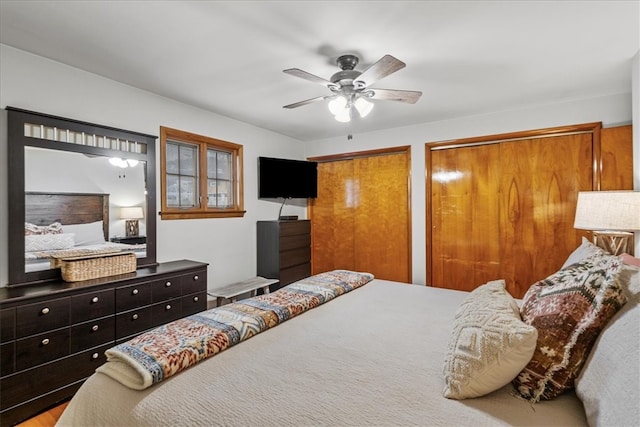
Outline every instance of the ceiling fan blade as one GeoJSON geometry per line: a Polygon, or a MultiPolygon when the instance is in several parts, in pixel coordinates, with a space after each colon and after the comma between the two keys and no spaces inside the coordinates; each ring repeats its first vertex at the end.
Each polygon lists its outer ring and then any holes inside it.
{"type": "Polygon", "coordinates": [[[405,63],[392,56],[387,54],[380,59],[365,70],[356,80],[364,83],[365,86],[369,86],[375,82],[405,67],[405,63]]]}
{"type": "Polygon", "coordinates": [[[377,100],[387,100],[403,102],[409,103],[413,104],[416,103],[422,94],[422,92],[418,91],[397,90],[385,89],[368,89],[374,93],[370,98],[377,100]]]}
{"type": "Polygon", "coordinates": [[[283,108],[292,109],[319,101],[325,100],[325,99],[333,97],[333,95],[329,95],[325,96],[322,96],[309,99],[294,103],[283,106],[283,108]]]}
{"type": "Polygon", "coordinates": [[[297,77],[316,83],[320,84],[329,88],[337,86],[330,81],[297,68],[287,69],[283,70],[284,73],[297,77]]]}

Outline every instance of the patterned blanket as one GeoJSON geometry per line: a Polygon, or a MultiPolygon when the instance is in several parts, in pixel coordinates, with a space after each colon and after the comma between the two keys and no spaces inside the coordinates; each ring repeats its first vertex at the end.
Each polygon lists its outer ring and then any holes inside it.
{"type": "Polygon", "coordinates": [[[196,314],[164,325],[133,338],[106,351],[107,362],[96,370],[109,376],[130,388],[142,390],[232,346],[369,282],[374,278],[372,274],[355,272],[344,270],[335,270],[307,278],[291,284],[272,293],[253,297],[196,314]]]}

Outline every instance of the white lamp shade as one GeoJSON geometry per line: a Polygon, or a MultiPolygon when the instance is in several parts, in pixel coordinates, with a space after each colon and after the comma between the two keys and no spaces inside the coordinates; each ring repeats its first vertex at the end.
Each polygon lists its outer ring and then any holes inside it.
{"type": "Polygon", "coordinates": [[[341,114],[344,110],[347,104],[347,99],[343,96],[337,96],[328,103],[328,107],[331,113],[335,116],[341,114]]]}
{"type": "Polygon", "coordinates": [[[579,229],[598,231],[635,231],[640,230],[640,191],[592,191],[588,192],[579,192],[578,197],[574,224],[574,228],[579,229]]]}
{"type": "Polygon", "coordinates": [[[144,218],[143,214],[143,210],[142,207],[122,207],[120,213],[120,218],[123,219],[142,219],[144,218]]]}
{"type": "Polygon", "coordinates": [[[355,100],[354,105],[358,111],[358,112],[362,118],[366,117],[371,111],[373,108],[373,103],[365,98],[360,97],[355,100]]]}

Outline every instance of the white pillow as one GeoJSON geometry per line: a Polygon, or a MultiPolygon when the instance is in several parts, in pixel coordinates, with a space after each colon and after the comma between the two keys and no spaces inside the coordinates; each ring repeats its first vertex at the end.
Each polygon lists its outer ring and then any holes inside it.
{"type": "Polygon", "coordinates": [[[25,252],[43,251],[67,249],[74,247],[74,234],[62,234],[52,234],[30,235],[25,235],[25,252]]]}
{"type": "Polygon", "coordinates": [[[511,382],[528,363],[534,353],[538,333],[535,327],[528,325],[521,321],[518,305],[511,295],[506,291],[504,280],[496,280],[481,286],[472,291],[456,312],[453,331],[445,359],[444,370],[445,388],[443,394],[447,398],[462,399],[482,396],[498,389],[511,382]]]}
{"type": "Polygon", "coordinates": [[[62,225],[63,233],[71,233],[75,234],[75,246],[83,246],[101,244],[105,243],[103,227],[103,221],[95,221],[97,222],[82,224],[78,224],[62,225]]]}
{"type": "Polygon", "coordinates": [[[580,374],[575,382],[576,393],[582,402],[589,425],[629,426],[636,425],[640,419],[640,407],[637,403],[640,399],[640,363],[640,296],[640,267],[626,266],[619,277],[629,301],[610,321],[600,334],[580,374]]]}

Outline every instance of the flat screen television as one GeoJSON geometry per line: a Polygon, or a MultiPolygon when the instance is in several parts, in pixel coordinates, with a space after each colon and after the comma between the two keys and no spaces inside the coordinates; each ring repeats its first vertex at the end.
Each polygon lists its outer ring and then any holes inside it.
{"type": "Polygon", "coordinates": [[[258,162],[258,198],[317,198],[317,162],[295,160],[264,157],[259,157],[258,162]]]}

